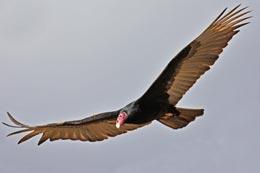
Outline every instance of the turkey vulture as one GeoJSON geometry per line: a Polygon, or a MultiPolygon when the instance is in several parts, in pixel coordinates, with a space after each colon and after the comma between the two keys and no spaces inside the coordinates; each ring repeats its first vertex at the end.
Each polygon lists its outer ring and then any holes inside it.
{"type": "Polygon", "coordinates": [[[182,50],[173,58],[159,76],[145,93],[141,97],[122,108],[115,111],[102,113],[79,120],[71,121],[67,121],[60,123],[54,123],[45,125],[33,126],[26,125],[21,123],[12,117],[10,113],[7,113],[14,125],[4,124],[10,127],[19,128],[21,129],[9,134],[9,136],[21,133],[28,132],[25,136],[22,137],[18,143],[21,143],[41,133],[42,135],[38,143],[38,146],[47,140],[53,141],[61,139],[64,140],[68,139],[72,140],[91,141],[101,141],[110,137],[113,137],[144,126],[155,120],[171,128],[176,129],[181,128],[186,126],[197,117],[203,115],[204,109],[193,109],[176,107],[176,105],[183,96],[193,85],[215,62],[218,58],[224,47],[226,47],[233,36],[239,32],[239,28],[249,23],[247,20],[252,16],[248,16],[247,7],[243,8],[239,5],[227,12],[227,8],[209,25],[207,29],[203,31],[200,35],[182,50]]]}

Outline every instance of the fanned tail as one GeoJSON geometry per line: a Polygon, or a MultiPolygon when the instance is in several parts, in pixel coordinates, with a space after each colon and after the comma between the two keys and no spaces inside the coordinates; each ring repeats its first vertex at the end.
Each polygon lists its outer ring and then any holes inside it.
{"type": "Polygon", "coordinates": [[[176,129],[182,128],[188,125],[188,124],[196,119],[196,117],[201,116],[203,115],[204,111],[204,109],[196,109],[184,108],[180,108],[176,107],[176,109],[179,113],[179,115],[178,116],[168,115],[163,116],[159,119],[157,120],[161,123],[171,128],[176,129]]]}

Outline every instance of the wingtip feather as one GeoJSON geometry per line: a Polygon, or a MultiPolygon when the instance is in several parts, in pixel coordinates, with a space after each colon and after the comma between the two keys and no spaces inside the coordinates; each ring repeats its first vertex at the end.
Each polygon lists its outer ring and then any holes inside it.
{"type": "Polygon", "coordinates": [[[8,134],[7,137],[17,134],[29,131],[31,131],[31,129],[25,129],[17,131],[16,131],[8,134]]]}
{"type": "Polygon", "coordinates": [[[8,124],[9,123],[2,122],[3,125],[14,128],[22,128],[20,126],[16,126],[8,124]]]}
{"type": "Polygon", "coordinates": [[[242,4],[241,3],[239,4],[233,8],[233,11],[239,8],[239,6],[240,8],[242,4]]]}
{"type": "Polygon", "coordinates": [[[31,132],[22,137],[18,142],[18,144],[20,144],[28,140],[37,135],[41,133],[41,131],[39,131],[35,130],[31,132]]]}
{"type": "Polygon", "coordinates": [[[7,114],[10,120],[16,125],[18,126],[16,126],[10,125],[6,123],[4,124],[10,127],[23,128],[29,128],[29,126],[22,123],[18,121],[8,112],[7,113],[7,114]]]}
{"type": "Polygon", "coordinates": [[[39,146],[45,142],[46,141],[40,141],[36,144],[39,146]]]}
{"type": "Polygon", "coordinates": [[[38,146],[39,146],[49,139],[46,133],[43,133],[39,141],[38,142],[38,146]]]}

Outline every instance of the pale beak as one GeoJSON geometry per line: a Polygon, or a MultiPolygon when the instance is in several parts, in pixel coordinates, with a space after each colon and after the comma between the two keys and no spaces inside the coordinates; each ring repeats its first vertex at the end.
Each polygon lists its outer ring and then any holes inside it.
{"type": "Polygon", "coordinates": [[[120,128],[124,123],[126,120],[128,116],[126,112],[121,112],[118,116],[116,122],[116,128],[120,128]]]}
{"type": "Polygon", "coordinates": [[[116,128],[120,129],[118,128],[120,128],[120,123],[118,121],[116,124],[116,128]]]}

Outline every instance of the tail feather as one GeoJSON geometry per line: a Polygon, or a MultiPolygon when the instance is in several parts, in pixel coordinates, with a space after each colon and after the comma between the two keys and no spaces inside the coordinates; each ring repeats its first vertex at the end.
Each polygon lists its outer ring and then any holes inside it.
{"type": "Polygon", "coordinates": [[[176,108],[176,109],[179,113],[180,114],[176,116],[170,113],[168,113],[161,117],[158,121],[167,126],[171,128],[176,129],[182,128],[186,126],[191,122],[195,120],[196,117],[201,116],[203,115],[204,111],[204,109],[198,109],[176,108]]]}

